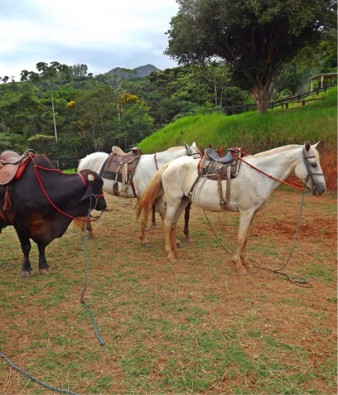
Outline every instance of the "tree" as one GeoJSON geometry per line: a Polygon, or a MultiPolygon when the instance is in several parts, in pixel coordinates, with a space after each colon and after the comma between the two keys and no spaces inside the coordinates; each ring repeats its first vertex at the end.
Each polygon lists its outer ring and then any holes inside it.
{"type": "Polygon", "coordinates": [[[153,126],[153,121],[152,117],[148,115],[149,109],[145,104],[138,102],[134,102],[130,101],[124,108],[123,115],[118,125],[119,145],[123,146],[126,150],[136,145],[143,139],[154,131],[153,126]]]}
{"type": "Polygon", "coordinates": [[[107,86],[102,86],[101,88],[79,91],[74,99],[75,103],[72,107],[73,117],[72,128],[82,134],[89,143],[92,148],[96,151],[100,151],[111,150],[111,146],[113,145],[117,127],[117,122],[116,97],[114,91],[107,86]]]}
{"type": "Polygon", "coordinates": [[[69,66],[60,63],[56,61],[52,61],[49,66],[46,62],[40,62],[35,65],[40,74],[33,72],[28,72],[24,69],[21,73],[21,78],[23,82],[28,76],[30,80],[38,83],[47,84],[50,91],[51,99],[51,108],[53,119],[54,135],[56,143],[58,139],[57,127],[56,122],[56,116],[54,96],[54,91],[58,89],[61,85],[70,80],[70,75],[69,66]]]}
{"type": "Polygon", "coordinates": [[[250,90],[257,104],[258,112],[266,112],[270,85],[283,63],[289,61],[303,47],[308,43],[317,43],[323,31],[335,24],[336,6],[336,0],[200,0],[177,0],[180,7],[177,15],[171,19],[171,27],[167,33],[169,37],[168,47],[165,53],[182,64],[207,61],[211,59],[221,59],[231,64],[233,69],[233,75],[237,83],[241,88],[250,90]]]}

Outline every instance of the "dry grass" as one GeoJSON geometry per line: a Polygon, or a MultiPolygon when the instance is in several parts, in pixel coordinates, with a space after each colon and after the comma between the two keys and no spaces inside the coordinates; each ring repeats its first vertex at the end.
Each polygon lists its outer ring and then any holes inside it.
{"type": "MultiPolygon", "coordinates": [[[[285,278],[257,268],[248,276],[237,275],[228,256],[215,237],[214,231],[231,250],[235,245],[238,217],[234,214],[207,214],[211,229],[203,212],[194,206],[192,210],[191,228],[194,242],[181,250],[179,262],[173,265],[166,261],[161,225],[149,231],[153,249],[143,250],[138,243],[138,225],[135,220],[134,201],[107,197],[111,211],[94,224],[97,238],[88,240],[89,283],[85,298],[97,320],[99,332],[106,344],[102,348],[95,337],[90,319],[79,300],[84,283],[85,256],[83,239],[77,228],[71,226],[64,237],[53,242],[46,251],[52,271],[50,276],[36,276],[29,280],[23,280],[20,275],[21,255],[18,241],[12,228],[6,228],[0,237],[1,330],[0,335],[1,350],[18,366],[51,385],[83,394],[160,393],[257,394],[336,393],[336,196],[330,194],[320,198],[307,197],[297,247],[287,271],[291,274],[307,277],[311,288],[295,286],[285,278]]],[[[257,216],[248,248],[254,260],[274,268],[284,263],[290,251],[296,226],[300,200],[299,194],[277,191],[266,209],[257,216]]],[[[14,370],[2,359],[0,363],[0,394],[29,394],[52,393],[14,370]]],[[[36,265],[37,252],[34,247],[31,260],[36,265]]]]}

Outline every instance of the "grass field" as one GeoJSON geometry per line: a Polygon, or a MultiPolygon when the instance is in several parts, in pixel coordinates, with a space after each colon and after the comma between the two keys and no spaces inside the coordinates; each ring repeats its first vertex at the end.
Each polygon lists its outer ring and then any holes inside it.
{"type": "Polygon", "coordinates": [[[323,100],[309,102],[303,107],[299,104],[293,104],[288,110],[279,108],[272,110],[268,110],[266,114],[259,114],[253,111],[237,115],[228,116],[224,114],[214,113],[191,116],[180,119],[146,138],[139,145],[145,154],[163,150],[174,145],[181,145],[185,142],[191,144],[194,140],[200,148],[205,148],[210,144],[217,148],[222,144],[227,148],[233,146],[241,147],[245,151],[251,154],[279,146],[293,143],[302,144],[309,140],[312,144],[320,140],[327,150],[336,152],[337,134],[337,88],[335,87],[320,95],[323,100]]]}
{"type": "MultiPolygon", "coordinates": [[[[196,207],[191,208],[191,230],[194,242],[183,247],[177,264],[169,264],[166,260],[161,224],[148,230],[154,248],[144,250],[138,243],[138,227],[134,212],[135,201],[106,196],[110,208],[94,226],[96,237],[88,240],[86,245],[78,228],[71,226],[62,238],[54,241],[46,250],[52,272],[49,276],[37,275],[27,281],[21,278],[20,269],[22,256],[17,238],[12,227],[5,228],[0,236],[0,316],[1,320],[0,349],[14,364],[50,385],[82,394],[187,394],[191,393],[222,394],[336,394],[336,330],[337,326],[336,269],[337,234],[336,211],[336,195],[329,194],[319,198],[306,196],[298,242],[292,259],[285,271],[308,281],[300,286],[289,282],[286,277],[256,267],[249,276],[241,276],[236,273],[220,241],[230,250],[235,249],[238,218],[236,214],[205,213],[196,207]],[[97,320],[99,333],[106,345],[101,346],[95,336],[90,318],[79,299],[84,286],[86,263],[89,268],[85,299],[97,320]]],[[[296,228],[301,196],[282,189],[274,194],[268,207],[256,216],[248,249],[253,261],[274,269],[284,264],[290,252],[296,228]]],[[[0,359],[0,394],[49,394],[54,393],[11,368],[4,359],[0,359]]],[[[32,250],[32,264],[36,269],[37,251],[36,246],[32,250]]]]}

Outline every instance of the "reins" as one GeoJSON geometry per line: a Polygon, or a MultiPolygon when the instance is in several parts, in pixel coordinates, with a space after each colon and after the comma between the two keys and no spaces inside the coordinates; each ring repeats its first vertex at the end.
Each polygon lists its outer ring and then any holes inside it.
{"type": "MultiPolygon", "coordinates": [[[[285,185],[297,190],[302,191],[304,190],[304,188],[298,184],[288,181],[284,181],[277,178],[267,173],[251,164],[241,157],[234,152],[233,155],[235,158],[243,162],[249,166],[251,168],[271,179],[285,185]]],[[[239,148],[236,147],[236,150],[245,156],[249,156],[239,148]]]]}
{"type": "MultiPolygon", "coordinates": [[[[306,190],[305,187],[303,190],[301,203],[296,230],[293,243],[288,257],[285,263],[282,267],[276,269],[272,269],[254,260],[251,261],[259,268],[266,270],[276,274],[284,275],[288,280],[294,284],[299,286],[308,288],[312,288],[314,286],[308,282],[307,278],[302,276],[296,276],[290,275],[282,271],[287,267],[290,262],[293,255],[297,240],[298,240],[299,231],[301,222],[301,218],[304,205],[304,198],[306,190]]],[[[217,241],[229,256],[232,256],[233,254],[230,250],[226,248],[225,244],[220,239],[212,226],[205,210],[203,210],[206,219],[215,236],[217,241]]]]}
{"type": "MultiPolygon", "coordinates": [[[[46,168],[37,164],[36,163],[32,154],[29,154],[31,159],[34,164],[34,171],[40,187],[43,193],[50,204],[54,209],[63,215],[73,220],[76,219],[77,221],[89,223],[87,222],[95,222],[101,217],[102,213],[98,216],[92,217],[91,215],[91,219],[87,218],[84,219],[79,217],[75,217],[67,213],[58,207],[52,200],[48,194],[43,184],[40,176],[38,170],[42,170],[57,173],[62,173],[60,170],[51,168],[46,168]]],[[[90,198],[90,209],[94,210],[97,204],[97,200],[102,196],[100,195],[93,195],[90,198]],[[92,207],[92,200],[93,196],[95,196],[95,203],[92,207]]],[[[86,182],[82,174],[78,173],[82,181],[82,182],[86,182]]]]}
{"type": "MultiPolygon", "coordinates": [[[[324,175],[321,173],[313,173],[310,168],[309,163],[309,159],[313,158],[313,156],[307,156],[305,151],[303,148],[303,159],[308,173],[306,177],[303,182],[303,186],[290,182],[283,181],[263,171],[252,165],[242,158],[235,153],[232,155],[237,159],[247,164],[248,166],[266,176],[267,177],[292,188],[303,192],[301,202],[297,225],[295,234],[293,244],[291,248],[290,253],[285,263],[282,267],[276,269],[272,269],[258,262],[254,261],[252,262],[259,268],[270,271],[276,274],[284,275],[288,280],[297,285],[310,288],[312,285],[305,277],[299,276],[292,276],[282,271],[287,267],[293,255],[296,244],[298,238],[301,221],[301,218],[304,205],[304,200],[306,189],[306,181],[310,178],[314,181],[313,175],[324,175]]],[[[232,255],[232,254],[219,239],[211,225],[205,210],[203,210],[208,223],[214,234],[217,240],[226,252],[227,254],[232,255]]],[[[236,147],[236,150],[243,155],[248,156],[241,149],[236,147]]],[[[198,181],[199,177],[198,177],[194,184],[198,181]]]]}

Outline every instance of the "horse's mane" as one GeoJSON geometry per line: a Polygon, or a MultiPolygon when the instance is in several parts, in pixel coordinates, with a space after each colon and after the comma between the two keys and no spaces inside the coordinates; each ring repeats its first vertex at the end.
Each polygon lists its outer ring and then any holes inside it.
{"type": "Polygon", "coordinates": [[[272,155],[277,154],[281,152],[287,151],[301,147],[300,145],[294,144],[289,144],[291,145],[287,145],[275,148],[265,151],[258,153],[253,155],[254,158],[260,157],[272,155]]]}
{"type": "Polygon", "coordinates": [[[171,152],[172,151],[176,151],[180,150],[184,148],[184,146],[173,146],[175,147],[171,147],[166,150],[167,151],[171,152]]]}

